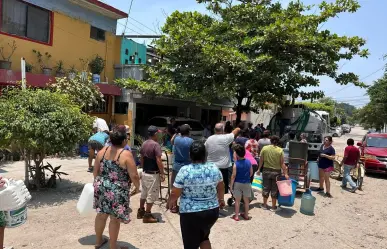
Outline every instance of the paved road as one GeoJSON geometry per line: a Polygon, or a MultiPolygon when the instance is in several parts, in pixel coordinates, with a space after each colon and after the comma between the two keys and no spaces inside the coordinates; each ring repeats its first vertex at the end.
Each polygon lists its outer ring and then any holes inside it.
{"type": "MultiPolygon", "coordinates": [[[[213,229],[210,237],[215,249],[286,248],[368,248],[377,249],[387,248],[387,211],[385,207],[387,202],[387,196],[384,192],[387,188],[387,178],[379,176],[367,176],[364,181],[364,191],[353,194],[339,188],[340,182],[332,180],[332,189],[333,199],[328,199],[316,194],[315,216],[306,216],[299,213],[300,203],[300,198],[296,198],[294,208],[284,209],[276,214],[259,209],[257,204],[263,200],[258,194],[258,201],[253,201],[251,205],[251,212],[252,220],[236,222],[228,217],[219,219],[213,229]]],[[[34,198],[29,207],[29,215],[28,222],[20,228],[10,229],[6,232],[6,243],[14,245],[16,249],[22,248],[33,249],[37,248],[41,249],[64,248],[62,249],[93,248],[94,239],[93,232],[93,217],[80,217],[75,210],[77,199],[84,183],[92,181],[91,175],[85,172],[87,161],[83,159],[67,160],[51,159],[47,160],[54,165],[63,165],[63,169],[70,174],[68,180],[64,182],[59,190],[33,193],[34,198]]],[[[163,207],[156,206],[153,211],[164,220],[157,224],[144,224],[140,221],[135,219],[128,225],[123,225],[119,238],[125,246],[132,248],[157,249],[182,248],[178,216],[165,211],[163,207]]],[[[347,138],[352,137],[358,142],[366,131],[356,127],[351,134],[334,139],[334,145],[338,153],[342,153],[347,138]]],[[[1,168],[5,176],[19,178],[23,177],[23,163],[14,163],[1,168]]],[[[131,206],[135,213],[139,204],[138,195],[131,199],[131,206]]],[[[230,208],[224,212],[232,213],[234,209],[230,208]]],[[[109,235],[106,228],[105,234],[109,235]]]]}

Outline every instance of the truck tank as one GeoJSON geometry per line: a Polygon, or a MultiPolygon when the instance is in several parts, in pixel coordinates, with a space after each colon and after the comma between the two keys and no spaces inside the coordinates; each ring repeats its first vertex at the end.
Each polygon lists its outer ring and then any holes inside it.
{"type": "Polygon", "coordinates": [[[308,160],[313,160],[317,158],[320,148],[322,144],[324,135],[326,135],[328,127],[326,120],[318,113],[305,107],[304,105],[300,104],[286,107],[280,112],[273,116],[268,127],[272,134],[281,137],[285,134],[284,133],[285,127],[290,126],[292,131],[296,133],[297,137],[299,137],[301,133],[305,133],[307,135],[308,147],[308,160]]]}

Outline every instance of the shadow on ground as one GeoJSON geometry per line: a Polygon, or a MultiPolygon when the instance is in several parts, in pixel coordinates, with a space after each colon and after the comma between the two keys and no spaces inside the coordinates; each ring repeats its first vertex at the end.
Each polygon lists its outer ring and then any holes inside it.
{"type": "Polygon", "coordinates": [[[29,208],[37,208],[45,206],[55,206],[60,205],[68,201],[74,200],[78,199],[83,189],[84,185],[83,183],[76,182],[66,179],[62,179],[62,181],[57,181],[57,188],[44,189],[36,190],[30,192],[32,197],[32,198],[28,205],[29,208]]]}
{"type": "Polygon", "coordinates": [[[281,209],[279,211],[275,212],[275,214],[284,218],[292,218],[292,216],[294,216],[297,212],[297,211],[291,208],[285,208],[281,207],[281,209]]]}
{"type": "Polygon", "coordinates": [[[366,176],[367,177],[378,179],[386,179],[387,181],[387,174],[381,174],[371,173],[367,173],[366,176]]]}
{"type": "MultiPolygon", "coordinates": [[[[79,243],[84,246],[93,246],[95,245],[96,237],[95,235],[89,235],[84,237],[83,237],[78,240],[79,243]]],[[[127,242],[118,241],[118,245],[122,248],[133,249],[139,249],[139,248],[134,246],[131,244],[127,242]]],[[[108,244],[106,244],[100,249],[105,249],[109,248],[108,244]]],[[[103,237],[107,239],[109,238],[105,237],[103,237]]]]}

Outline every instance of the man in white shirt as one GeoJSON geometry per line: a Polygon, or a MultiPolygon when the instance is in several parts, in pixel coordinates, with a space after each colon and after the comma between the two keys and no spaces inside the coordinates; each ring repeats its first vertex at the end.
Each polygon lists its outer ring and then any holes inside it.
{"type": "Polygon", "coordinates": [[[208,138],[205,144],[207,152],[207,162],[211,162],[215,164],[220,170],[222,174],[225,187],[225,193],[228,193],[229,183],[230,178],[232,173],[232,167],[231,160],[232,152],[230,146],[240,131],[240,127],[235,129],[229,134],[224,134],[224,126],[221,122],[215,125],[215,134],[208,138]]]}
{"type": "Polygon", "coordinates": [[[104,119],[100,118],[97,117],[94,122],[93,125],[93,131],[94,129],[98,130],[95,132],[100,132],[100,131],[104,132],[107,131],[107,132],[109,131],[109,127],[104,119]]]}

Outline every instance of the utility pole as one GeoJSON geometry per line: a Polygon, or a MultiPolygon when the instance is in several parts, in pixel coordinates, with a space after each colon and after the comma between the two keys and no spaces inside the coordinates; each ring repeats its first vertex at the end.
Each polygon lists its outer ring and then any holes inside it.
{"type": "Polygon", "coordinates": [[[25,69],[26,63],[25,58],[22,57],[21,60],[21,77],[22,85],[22,89],[26,89],[26,67],[25,69]]]}

